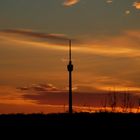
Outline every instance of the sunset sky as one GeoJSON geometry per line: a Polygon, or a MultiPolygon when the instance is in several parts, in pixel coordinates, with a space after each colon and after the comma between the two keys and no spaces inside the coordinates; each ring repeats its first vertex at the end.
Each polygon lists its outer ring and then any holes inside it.
{"type": "Polygon", "coordinates": [[[75,99],[75,105],[81,105],[87,103],[86,101],[82,101],[82,96],[87,98],[88,101],[90,97],[89,104],[93,104],[91,99],[93,96],[95,102],[95,94],[105,93],[111,90],[122,91],[129,91],[136,95],[140,95],[140,0],[131,0],[1,0],[0,3],[0,113],[10,113],[23,112],[27,113],[34,112],[56,112],[64,109],[64,105],[68,105],[68,74],[67,70],[68,58],[68,41],[65,39],[72,39],[72,58],[74,66],[73,77],[73,90],[76,97],[80,97],[75,99]]]}

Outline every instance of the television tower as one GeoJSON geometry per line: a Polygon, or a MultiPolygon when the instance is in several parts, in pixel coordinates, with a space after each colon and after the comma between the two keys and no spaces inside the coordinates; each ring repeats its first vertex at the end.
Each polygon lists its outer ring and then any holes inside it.
{"type": "Polygon", "coordinates": [[[72,106],[72,75],[73,67],[71,57],[71,40],[69,40],[69,64],[67,65],[67,69],[69,73],[69,112],[71,115],[73,111],[72,106]]]}

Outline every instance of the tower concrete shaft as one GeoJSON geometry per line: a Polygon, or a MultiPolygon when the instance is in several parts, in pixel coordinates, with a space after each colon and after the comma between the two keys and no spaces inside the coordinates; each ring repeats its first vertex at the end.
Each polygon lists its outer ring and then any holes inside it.
{"type": "Polygon", "coordinates": [[[71,115],[73,111],[72,106],[72,76],[73,66],[71,58],[71,40],[69,40],[69,64],[67,65],[67,69],[69,73],[69,112],[71,115]]]}

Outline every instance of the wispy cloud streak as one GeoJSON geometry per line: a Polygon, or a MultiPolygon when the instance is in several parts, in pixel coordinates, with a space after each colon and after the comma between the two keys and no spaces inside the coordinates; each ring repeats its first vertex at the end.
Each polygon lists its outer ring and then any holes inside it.
{"type": "MultiPolygon", "coordinates": [[[[136,57],[140,56],[139,43],[140,42],[139,39],[140,39],[139,35],[140,31],[137,31],[133,30],[131,31],[123,31],[121,35],[113,37],[107,37],[102,40],[95,42],[94,39],[90,40],[78,39],[72,39],[73,45],[74,43],[73,50],[73,51],[82,53],[86,53],[99,55],[103,56],[120,57],[120,56],[127,57],[136,57]]],[[[47,34],[35,32],[28,30],[15,30],[9,29],[11,30],[3,30],[3,34],[0,30],[1,34],[0,38],[14,42],[19,43],[26,45],[31,44],[29,45],[40,47],[47,47],[52,49],[61,50],[67,50],[67,48],[66,46],[68,42],[65,40],[70,39],[65,36],[66,35],[52,34],[47,34]],[[35,39],[43,39],[41,42],[37,40],[34,40],[35,39]],[[27,37],[33,37],[33,40],[32,39],[27,37]]]]}
{"type": "Polygon", "coordinates": [[[0,33],[7,35],[15,35],[28,37],[32,37],[36,39],[42,39],[42,41],[46,41],[52,44],[61,45],[66,45],[70,39],[74,44],[80,44],[81,42],[80,40],[73,38],[67,37],[67,35],[63,34],[50,33],[46,34],[48,33],[36,32],[31,30],[19,29],[2,29],[4,30],[0,30],[0,33]]]}
{"type": "Polygon", "coordinates": [[[19,34],[23,35],[28,36],[39,38],[46,39],[51,39],[55,40],[66,41],[70,39],[65,36],[66,35],[58,34],[47,34],[43,33],[35,32],[28,30],[23,30],[9,29],[4,29],[6,30],[1,30],[1,32],[15,34],[19,34]]]}

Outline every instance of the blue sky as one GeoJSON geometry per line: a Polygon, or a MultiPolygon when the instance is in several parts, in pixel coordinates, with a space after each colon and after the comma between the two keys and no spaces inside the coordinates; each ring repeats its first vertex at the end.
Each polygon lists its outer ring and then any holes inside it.
{"type": "Polygon", "coordinates": [[[39,0],[41,1],[35,0],[26,1],[24,0],[2,0],[0,3],[0,15],[1,19],[0,26],[1,29],[6,28],[19,28],[32,29],[48,33],[60,33],[67,34],[71,36],[76,36],[93,35],[98,34],[100,37],[100,34],[115,34],[125,29],[138,29],[140,20],[138,17],[140,13],[134,6],[132,6],[135,0],[126,0],[128,1],[116,0],[112,1],[112,3],[107,3],[106,0],[81,0],[77,4],[70,7],[66,7],[62,5],[63,0],[39,0]],[[130,9],[130,14],[126,16],[125,11],[130,9]]]}

